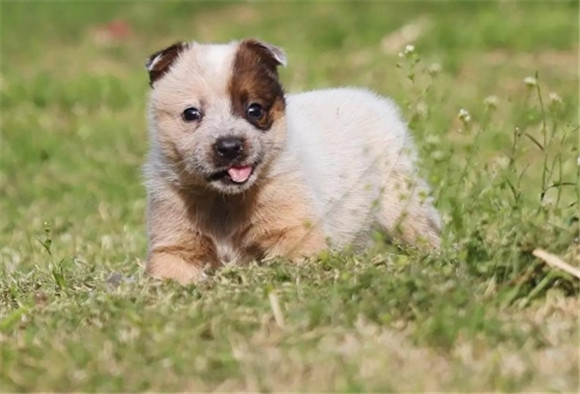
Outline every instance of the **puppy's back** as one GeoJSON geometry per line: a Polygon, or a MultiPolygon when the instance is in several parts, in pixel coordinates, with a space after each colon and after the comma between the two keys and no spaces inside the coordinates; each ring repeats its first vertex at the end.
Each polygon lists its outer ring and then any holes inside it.
{"type": "MultiPolygon", "coordinates": [[[[315,156],[323,155],[326,159],[344,161],[345,155],[358,157],[358,162],[394,153],[399,153],[405,144],[409,145],[408,154],[414,150],[405,125],[400,116],[397,106],[390,100],[363,89],[353,88],[332,89],[315,91],[287,96],[287,112],[289,147],[300,151],[313,147],[315,156]]],[[[333,168],[330,162],[328,168],[333,168]]]]}
{"type": "Polygon", "coordinates": [[[326,232],[335,244],[342,245],[368,239],[369,224],[378,221],[380,209],[391,209],[380,205],[381,201],[386,201],[391,206],[394,199],[393,180],[418,182],[422,190],[426,190],[426,184],[416,177],[414,168],[416,154],[411,138],[396,106],[389,100],[362,89],[343,88],[317,91],[287,96],[288,152],[297,158],[299,170],[314,202],[316,210],[326,232]]]}

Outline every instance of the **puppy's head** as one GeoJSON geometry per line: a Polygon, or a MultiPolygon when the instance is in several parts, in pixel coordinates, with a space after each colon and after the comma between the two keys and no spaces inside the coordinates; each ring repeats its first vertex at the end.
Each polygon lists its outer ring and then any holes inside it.
{"type": "Polygon", "coordinates": [[[286,63],[285,53],[277,47],[255,40],[244,41],[221,45],[204,45],[196,43],[179,43],[153,54],[147,63],[152,90],[150,98],[150,116],[153,144],[164,166],[168,166],[183,187],[209,187],[222,193],[235,194],[249,189],[265,172],[282,148],[285,137],[284,115],[285,111],[284,93],[278,78],[277,67],[286,63]]]}

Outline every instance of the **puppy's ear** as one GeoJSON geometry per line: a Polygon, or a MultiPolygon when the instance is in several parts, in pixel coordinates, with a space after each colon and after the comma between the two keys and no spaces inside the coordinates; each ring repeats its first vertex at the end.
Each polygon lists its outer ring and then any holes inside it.
{"type": "Polygon", "coordinates": [[[164,75],[168,70],[180,53],[188,47],[188,44],[184,42],[178,42],[166,48],[151,55],[145,65],[149,73],[150,86],[153,86],[153,83],[164,75]]]}
{"type": "Polygon", "coordinates": [[[283,49],[274,45],[261,41],[254,39],[245,39],[240,44],[241,47],[245,47],[256,54],[268,67],[275,70],[277,66],[281,66],[285,67],[287,64],[287,58],[285,53],[283,49]]]}

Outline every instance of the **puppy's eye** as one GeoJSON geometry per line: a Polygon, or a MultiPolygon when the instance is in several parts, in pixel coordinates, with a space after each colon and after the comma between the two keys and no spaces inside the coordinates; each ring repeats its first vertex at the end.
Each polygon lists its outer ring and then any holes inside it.
{"type": "Polygon", "coordinates": [[[259,119],[264,115],[264,111],[262,106],[261,105],[256,103],[251,103],[248,107],[246,111],[248,117],[252,119],[259,119]]]}
{"type": "Polygon", "coordinates": [[[202,116],[201,111],[194,107],[188,107],[183,111],[182,115],[182,119],[187,122],[191,122],[200,120],[202,116]]]}

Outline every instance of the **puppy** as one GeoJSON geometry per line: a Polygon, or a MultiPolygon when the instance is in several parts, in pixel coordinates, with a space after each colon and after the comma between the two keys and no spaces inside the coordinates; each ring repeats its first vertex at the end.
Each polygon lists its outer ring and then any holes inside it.
{"type": "Polygon", "coordinates": [[[149,244],[147,272],[154,277],[174,279],[183,284],[203,280],[206,269],[214,269],[228,263],[240,263],[278,256],[293,260],[313,255],[324,249],[368,245],[373,229],[379,228],[400,242],[437,249],[439,245],[440,218],[430,199],[428,185],[416,173],[414,145],[396,107],[391,101],[364,90],[347,88],[314,91],[295,95],[285,95],[276,68],[286,65],[286,56],[282,49],[264,42],[248,39],[221,45],[178,43],[152,55],[147,63],[151,88],[149,105],[150,151],[145,170],[148,199],[148,230],[149,244]]]}

